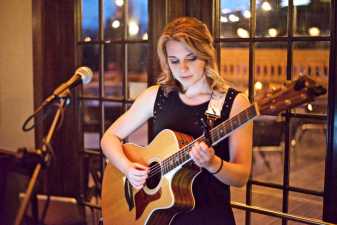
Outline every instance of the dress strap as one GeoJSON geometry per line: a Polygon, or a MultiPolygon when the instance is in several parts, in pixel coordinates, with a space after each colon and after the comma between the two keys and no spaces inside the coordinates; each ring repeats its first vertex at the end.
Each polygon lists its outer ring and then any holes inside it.
{"type": "Polygon", "coordinates": [[[211,128],[214,126],[214,122],[218,119],[221,118],[221,113],[225,99],[226,96],[224,94],[217,91],[213,91],[209,102],[208,107],[205,113],[205,114],[207,121],[208,127],[211,128]]]}
{"type": "Polygon", "coordinates": [[[222,110],[222,117],[225,119],[229,118],[230,112],[235,98],[240,92],[232,88],[229,88],[227,93],[223,109],[222,110]]]}
{"type": "Polygon", "coordinates": [[[221,118],[221,117],[226,118],[228,118],[230,111],[231,108],[235,97],[239,92],[232,88],[229,88],[226,95],[217,91],[213,91],[208,107],[205,113],[207,120],[208,125],[211,129],[214,125],[215,121],[221,118]]]}
{"type": "Polygon", "coordinates": [[[156,120],[157,118],[158,113],[161,111],[165,102],[166,98],[164,94],[164,90],[163,90],[162,86],[159,86],[158,91],[155,102],[153,110],[153,120],[156,120]]]}

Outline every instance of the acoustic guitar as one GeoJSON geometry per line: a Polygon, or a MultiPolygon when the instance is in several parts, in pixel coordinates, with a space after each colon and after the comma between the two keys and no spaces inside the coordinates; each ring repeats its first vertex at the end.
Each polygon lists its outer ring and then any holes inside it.
{"type": "MultiPolygon", "coordinates": [[[[102,209],[104,225],[170,225],[177,214],[191,210],[195,207],[195,201],[192,189],[193,181],[201,172],[201,168],[192,163],[189,152],[196,141],[205,141],[205,136],[203,135],[195,139],[188,135],[167,129],[160,132],[148,146],[144,147],[129,143],[123,145],[124,154],[131,160],[150,167],[148,178],[144,187],[140,190],[134,189],[123,174],[115,168],[112,164],[108,163],[104,171],[102,191],[102,209]]],[[[297,80],[287,84],[281,88],[267,92],[261,95],[260,98],[243,111],[231,118],[223,122],[210,130],[210,135],[213,146],[227,137],[235,130],[248,122],[261,115],[276,115],[282,111],[314,100],[316,97],[326,93],[325,88],[306,76],[302,76],[297,80]]]]}

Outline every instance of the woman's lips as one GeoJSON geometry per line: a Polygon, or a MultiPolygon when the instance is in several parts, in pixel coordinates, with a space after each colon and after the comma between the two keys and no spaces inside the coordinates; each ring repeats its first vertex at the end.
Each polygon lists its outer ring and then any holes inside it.
{"type": "Polygon", "coordinates": [[[181,76],[182,79],[185,79],[190,78],[194,75],[184,75],[186,76],[181,76]]]}

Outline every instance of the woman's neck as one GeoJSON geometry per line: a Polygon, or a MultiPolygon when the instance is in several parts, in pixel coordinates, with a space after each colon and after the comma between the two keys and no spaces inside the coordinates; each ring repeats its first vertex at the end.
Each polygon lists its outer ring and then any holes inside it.
{"type": "Polygon", "coordinates": [[[211,95],[212,91],[206,79],[206,76],[202,76],[202,78],[200,79],[195,83],[191,86],[186,89],[184,93],[183,92],[184,97],[191,98],[197,97],[201,95],[205,95],[207,96],[211,95]]]}
{"type": "Polygon", "coordinates": [[[202,78],[194,84],[187,89],[184,93],[179,93],[180,98],[185,104],[190,105],[197,105],[205,102],[209,100],[211,96],[212,92],[212,91],[205,77],[203,78],[202,78]]]}

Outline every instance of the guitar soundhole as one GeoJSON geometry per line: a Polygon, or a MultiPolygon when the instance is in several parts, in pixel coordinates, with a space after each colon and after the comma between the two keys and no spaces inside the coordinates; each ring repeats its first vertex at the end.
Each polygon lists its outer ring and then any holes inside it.
{"type": "Polygon", "coordinates": [[[160,182],[161,178],[161,167],[159,163],[157,162],[152,162],[149,167],[151,168],[149,174],[149,176],[146,182],[146,186],[150,189],[155,189],[160,182]]]}

